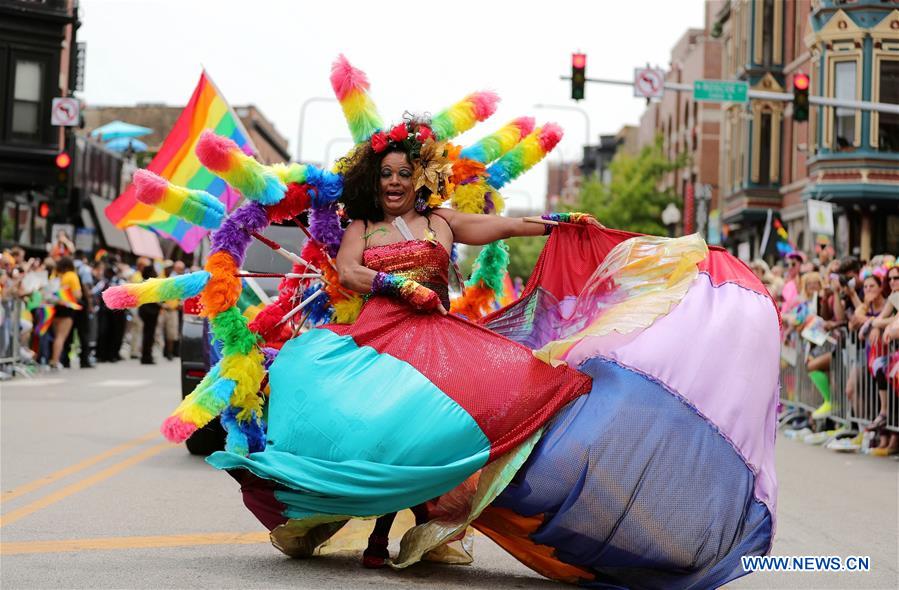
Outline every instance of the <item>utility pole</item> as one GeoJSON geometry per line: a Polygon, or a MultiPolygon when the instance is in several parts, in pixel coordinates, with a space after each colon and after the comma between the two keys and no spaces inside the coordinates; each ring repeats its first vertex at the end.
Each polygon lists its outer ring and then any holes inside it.
{"type": "MultiPolygon", "coordinates": [[[[810,103],[823,106],[840,107],[862,110],[876,111],[884,113],[899,114],[899,104],[841,99],[810,95],[808,99],[810,103]]],[[[748,98],[752,99],[773,100],[786,102],[794,100],[794,94],[754,90],[750,89],[747,93],[748,98]]],[[[593,78],[586,78],[587,82],[610,85],[628,86],[633,87],[635,82],[630,81],[593,78]]],[[[665,82],[664,89],[679,92],[694,92],[695,86],[692,84],[665,82]]],[[[563,80],[571,80],[569,76],[559,76],[563,80]]],[[[734,82],[729,80],[712,81],[708,82],[734,82]]],[[[731,101],[719,101],[723,102],[733,102],[731,101]]]]}

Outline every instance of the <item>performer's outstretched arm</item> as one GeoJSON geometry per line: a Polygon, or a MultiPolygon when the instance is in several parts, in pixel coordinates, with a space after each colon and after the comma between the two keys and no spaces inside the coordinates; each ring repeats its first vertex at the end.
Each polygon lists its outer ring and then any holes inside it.
{"type": "MultiPolygon", "coordinates": [[[[447,222],[452,230],[454,241],[471,245],[484,245],[500,239],[513,237],[536,236],[544,235],[546,228],[543,224],[526,221],[522,218],[513,218],[494,215],[464,213],[451,209],[442,208],[434,210],[434,214],[439,216],[447,222]]],[[[594,218],[583,214],[579,214],[578,221],[601,226],[594,218]]]]}

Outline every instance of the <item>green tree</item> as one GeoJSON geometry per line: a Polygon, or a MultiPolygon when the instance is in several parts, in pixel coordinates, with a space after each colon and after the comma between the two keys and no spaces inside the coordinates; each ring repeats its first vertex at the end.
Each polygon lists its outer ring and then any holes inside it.
{"type": "Polygon", "coordinates": [[[534,237],[517,237],[506,240],[509,250],[510,261],[508,271],[512,278],[519,277],[526,283],[532,272],[539,256],[546,242],[547,237],[541,236],[534,237]]]}
{"type": "Polygon", "coordinates": [[[623,230],[647,234],[666,235],[667,231],[661,220],[661,213],[665,206],[676,198],[672,190],[659,190],[659,185],[666,174],[684,166],[687,160],[682,156],[671,162],[664,153],[660,136],[652,145],[646,146],[635,156],[623,153],[617,154],[610,165],[611,181],[607,186],[594,179],[588,180],[582,184],[578,202],[570,210],[590,213],[606,226],[623,230]]]}
{"type": "MultiPolygon", "coordinates": [[[[534,237],[517,237],[504,240],[509,249],[510,262],[508,268],[508,272],[512,278],[521,277],[526,283],[529,278],[538,258],[546,242],[547,237],[541,236],[534,237]]],[[[483,247],[477,246],[466,246],[458,265],[461,274],[466,281],[471,275],[473,265],[483,247]]]]}

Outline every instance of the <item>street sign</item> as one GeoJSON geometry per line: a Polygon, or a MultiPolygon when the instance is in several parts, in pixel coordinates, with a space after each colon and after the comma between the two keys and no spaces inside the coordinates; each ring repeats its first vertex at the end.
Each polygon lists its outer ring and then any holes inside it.
{"type": "Polygon", "coordinates": [[[634,69],[634,79],[633,88],[635,97],[652,98],[659,98],[663,96],[664,90],[664,85],[665,71],[661,69],[643,67],[634,69]]]}
{"type": "Polygon", "coordinates": [[[695,80],[693,94],[695,101],[716,102],[748,102],[748,83],[744,81],[716,80],[695,80]]]}
{"type": "Polygon", "coordinates": [[[79,42],[76,44],[75,67],[73,90],[79,92],[84,92],[84,81],[86,46],[86,42],[79,42]]]}
{"type": "Polygon", "coordinates": [[[51,124],[55,126],[78,126],[80,118],[80,104],[78,99],[70,97],[63,97],[61,98],[53,98],[52,102],[51,117],[51,124]]]}

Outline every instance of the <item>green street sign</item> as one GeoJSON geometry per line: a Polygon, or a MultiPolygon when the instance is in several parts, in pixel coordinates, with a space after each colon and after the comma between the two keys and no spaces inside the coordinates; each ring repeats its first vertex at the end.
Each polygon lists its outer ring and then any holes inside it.
{"type": "Polygon", "coordinates": [[[718,102],[739,102],[743,103],[748,102],[748,83],[744,81],[712,80],[695,80],[693,94],[695,101],[718,102]]]}

